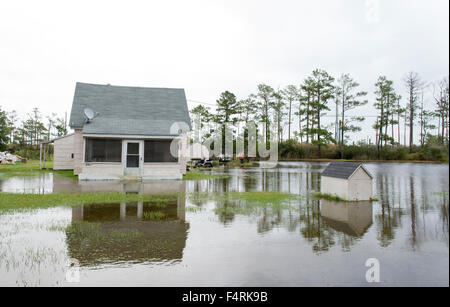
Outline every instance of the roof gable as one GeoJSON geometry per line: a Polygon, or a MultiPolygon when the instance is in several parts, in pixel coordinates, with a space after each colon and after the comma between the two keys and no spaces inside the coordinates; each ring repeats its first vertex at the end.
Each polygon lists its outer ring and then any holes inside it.
{"type": "Polygon", "coordinates": [[[358,162],[331,162],[326,169],[322,172],[322,176],[329,177],[344,179],[350,179],[355,172],[361,167],[370,178],[373,178],[371,174],[363,167],[362,163],[358,162]]]}
{"type": "Polygon", "coordinates": [[[141,135],[171,135],[170,128],[173,123],[180,122],[186,123],[189,127],[191,126],[184,89],[131,87],[103,85],[81,83],[77,83],[69,123],[72,128],[79,128],[83,127],[83,132],[88,133],[141,135]],[[87,124],[84,113],[84,108],[90,108],[99,115],[87,124]]]}

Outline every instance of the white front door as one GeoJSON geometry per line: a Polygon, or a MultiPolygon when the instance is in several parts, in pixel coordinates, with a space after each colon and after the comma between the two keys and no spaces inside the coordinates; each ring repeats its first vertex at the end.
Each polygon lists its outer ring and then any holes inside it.
{"type": "Polygon", "coordinates": [[[143,159],[143,141],[133,140],[128,141],[124,141],[124,175],[133,175],[140,176],[142,175],[143,159]]]}

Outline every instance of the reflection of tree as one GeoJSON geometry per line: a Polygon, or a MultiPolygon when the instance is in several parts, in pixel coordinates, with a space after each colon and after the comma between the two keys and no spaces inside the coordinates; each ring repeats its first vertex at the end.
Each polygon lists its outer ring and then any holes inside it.
{"type": "Polygon", "coordinates": [[[281,209],[277,209],[273,210],[272,208],[262,208],[262,216],[258,219],[257,224],[257,229],[258,233],[262,233],[271,231],[272,229],[281,224],[282,224],[282,214],[281,209]]]}
{"type": "Polygon", "coordinates": [[[301,227],[300,231],[302,235],[308,242],[313,244],[313,251],[318,253],[328,251],[330,247],[335,246],[335,234],[333,230],[329,227],[327,223],[323,222],[321,217],[319,201],[317,200],[313,200],[308,198],[306,201],[306,206],[300,211],[300,215],[299,219],[301,222],[301,227]]]}
{"type": "Polygon", "coordinates": [[[221,202],[216,205],[216,212],[218,216],[219,221],[224,224],[228,224],[232,223],[235,217],[235,213],[236,203],[232,201],[223,201],[225,202],[221,202]]]}
{"type": "Polygon", "coordinates": [[[375,222],[377,225],[378,231],[377,238],[380,242],[381,246],[385,247],[389,246],[392,241],[394,240],[395,236],[395,230],[399,227],[400,223],[401,215],[401,211],[398,210],[391,207],[389,203],[382,201],[381,206],[381,214],[375,215],[375,222]]]}
{"type": "MultiPolygon", "coordinates": [[[[384,192],[380,195],[381,209],[381,214],[375,215],[375,222],[377,226],[377,238],[379,241],[381,246],[385,247],[389,246],[395,237],[395,231],[401,224],[401,220],[402,212],[400,208],[396,208],[391,205],[395,201],[390,197],[394,197],[390,193],[393,183],[389,182],[389,178],[385,176],[379,176],[377,179],[377,190],[384,192]]],[[[394,191],[396,188],[394,185],[394,191]]]]}
{"type": "Polygon", "coordinates": [[[449,230],[449,197],[448,193],[444,193],[441,197],[442,201],[439,214],[441,222],[442,222],[442,232],[444,236],[446,236],[445,240],[448,246],[449,242],[449,236],[448,238],[449,230]]]}
{"type": "MultiPolygon", "coordinates": [[[[244,200],[227,200],[215,202],[216,207],[215,211],[220,222],[224,224],[231,224],[238,215],[250,217],[256,221],[258,233],[266,233],[271,231],[275,228],[282,226],[290,232],[295,232],[299,230],[301,234],[312,246],[313,251],[317,253],[325,252],[338,243],[344,251],[349,251],[352,246],[358,242],[359,238],[365,233],[366,229],[360,234],[356,233],[349,225],[323,217],[321,212],[319,200],[308,198],[296,202],[284,207],[274,206],[270,204],[262,205],[249,204],[244,200]]],[[[369,215],[371,220],[372,214],[369,215]]]]}
{"type": "Polygon", "coordinates": [[[410,203],[411,209],[410,213],[411,221],[411,243],[412,247],[415,247],[417,243],[416,230],[416,204],[414,190],[414,179],[411,175],[410,180],[410,203]]]}

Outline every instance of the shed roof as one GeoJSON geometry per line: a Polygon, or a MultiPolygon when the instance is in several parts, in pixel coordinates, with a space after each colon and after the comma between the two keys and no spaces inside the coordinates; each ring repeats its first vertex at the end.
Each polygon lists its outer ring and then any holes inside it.
{"type": "Polygon", "coordinates": [[[331,177],[335,178],[348,179],[356,172],[358,168],[362,167],[366,173],[367,173],[370,178],[373,178],[371,174],[363,167],[362,163],[358,162],[331,162],[326,169],[322,172],[322,176],[331,177]]]}
{"type": "Polygon", "coordinates": [[[185,123],[191,128],[191,124],[184,89],[160,88],[153,88],[118,86],[91,84],[77,82],[69,123],[72,128],[83,128],[83,133],[98,134],[144,135],[173,135],[170,131],[170,127],[177,122],[181,122],[185,123]],[[99,115],[87,124],[84,112],[84,108],[90,108],[99,115]]]}

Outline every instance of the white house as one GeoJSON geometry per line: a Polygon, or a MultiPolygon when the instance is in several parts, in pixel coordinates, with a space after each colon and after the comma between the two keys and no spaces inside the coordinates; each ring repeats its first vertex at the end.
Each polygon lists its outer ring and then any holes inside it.
{"type": "Polygon", "coordinates": [[[186,135],[191,126],[184,89],[130,87],[77,83],[70,118],[69,125],[75,133],[54,140],[54,169],[59,170],[66,169],[73,169],[79,180],[122,180],[130,179],[134,180],[157,179],[181,179],[186,170],[187,157],[183,153],[187,148],[187,139],[186,135]]]}
{"type": "Polygon", "coordinates": [[[361,163],[351,162],[331,162],[328,166],[322,173],[321,178],[321,194],[327,194],[334,195],[346,200],[355,201],[365,201],[372,200],[373,197],[372,186],[373,177],[370,173],[361,163]]]}

